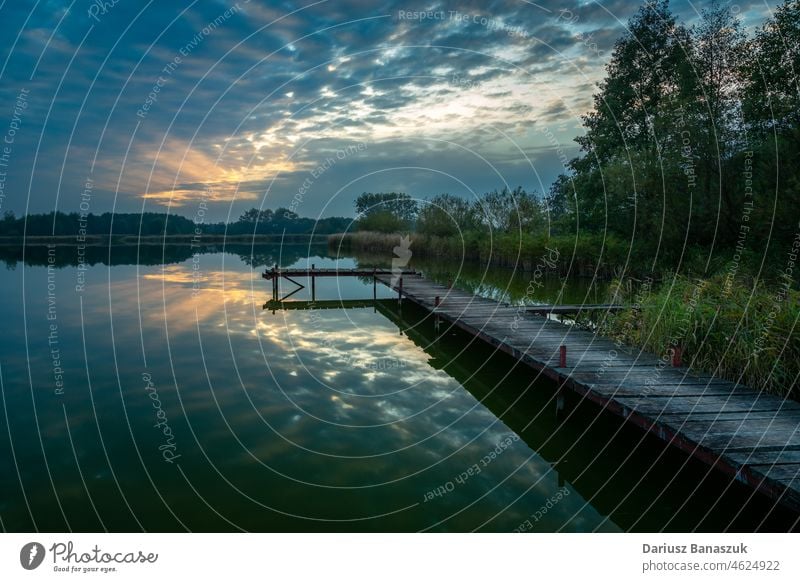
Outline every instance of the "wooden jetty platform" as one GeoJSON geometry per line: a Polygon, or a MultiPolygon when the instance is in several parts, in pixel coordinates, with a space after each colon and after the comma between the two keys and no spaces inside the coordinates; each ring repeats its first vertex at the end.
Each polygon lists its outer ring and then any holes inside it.
{"type": "MultiPolygon", "coordinates": [[[[355,276],[370,277],[378,275],[385,276],[391,276],[396,273],[390,269],[366,268],[340,269],[329,268],[327,269],[316,269],[313,264],[310,268],[304,269],[282,269],[276,267],[265,271],[262,275],[263,278],[269,280],[276,278],[325,277],[332,277],[355,276]]],[[[417,271],[409,270],[397,271],[397,275],[415,275],[417,271]]]]}
{"type": "Polygon", "coordinates": [[[416,271],[410,270],[398,270],[370,268],[336,269],[331,268],[325,269],[316,269],[313,263],[310,268],[302,269],[280,269],[277,264],[271,269],[266,270],[262,275],[264,279],[272,281],[272,302],[281,302],[306,287],[295,279],[304,277],[310,281],[312,302],[316,300],[316,277],[354,277],[399,276],[417,275],[416,271]],[[281,278],[285,279],[295,285],[295,289],[283,297],[280,297],[279,282],[281,278]]]}
{"type": "Polygon", "coordinates": [[[346,309],[374,307],[376,303],[375,300],[351,300],[336,299],[332,300],[294,301],[269,300],[263,306],[264,310],[280,311],[311,310],[346,309]]]}
{"type": "MultiPolygon", "coordinates": [[[[559,391],[570,390],[662,439],[672,445],[795,511],[800,513],[800,404],[753,390],[745,386],[708,375],[698,375],[679,365],[679,352],[666,359],[652,354],[618,346],[612,341],[585,330],[534,315],[530,309],[506,305],[462,291],[437,284],[418,275],[403,275],[394,284],[391,274],[375,274],[375,279],[397,292],[400,301],[410,301],[430,311],[434,317],[455,326],[509,354],[557,383],[559,391]]],[[[557,407],[564,408],[564,398],[558,397],[557,407]]]]}

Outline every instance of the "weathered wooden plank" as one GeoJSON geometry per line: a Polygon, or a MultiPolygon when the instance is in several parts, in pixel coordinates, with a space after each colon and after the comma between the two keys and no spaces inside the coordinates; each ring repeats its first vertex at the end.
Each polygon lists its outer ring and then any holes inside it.
{"type": "Polygon", "coordinates": [[[785,403],[779,399],[760,398],[756,395],[748,393],[740,393],[723,396],[704,395],[700,397],[692,396],[678,396],[667,399],[659,399],[632,397],[618,397],[617,401],[632,410],[643,413],[662,414],[725,412],[745,412],[794,411],[798,413],[798,418],[800,422],[800,406],[790,403],[785,403]]]}
{"type": "Polygon", "coordinates": [[[750,465],[748,466],[751,471],[762,474],[767,478],[778,481],[788,486],[800,485],[800,464],[778,464],[774,465],[750,465]]]}
{"type": "Polygon", "coordinates": [[[781,450],[769,451],[737,452],[729,453],[726,455],[732,460],[743,465],[763,465],[786,464],[800,463],[800,450],[790,450],[785,449],[781,450]]]}
{"type": "Polygon", "coordinates": [[[664,422],[679,430],[684,437],[690,439],[708,449],[722,453],[738,451],[739,452],[757,450],[764,447],[770,447],[773,451],[789,445],[800,445],[800,439],[794,429],[783,429],[776,427],[770,427],[768,431],[754,423],[761,422],[757,419],[743,421],[730,421],[737,426],[726,432],[718,428],[713,432],[708,429],[702,429],[695,427],[696,421],[676,422],[664,422]]]}
{"type": "Polygon", "coordinates": [[[661,414],[656,418],[660,422],[665,422],[675,424],[680,424],[685,421],[706,420],[720,419],[741,421],[758,419],[763,420],[767,420],[774,419],[778,411],[734,411],[712,412],[693,412],[689,413],[671,413],[661,414]]]}
{"type": "Polygon", "coordinates": [[[593,386],[594,391],[608,398],[616,397],[631,396],[645,398],[667,398],[677,396],[703,396],[710,395],[723,396],[731,393],[731,391],[725,384],[718,387],[699,385],[658,385],[647,387],[638,387],[632,388],[625,386],[618,386],[614,384],[600,385],[593,386]]]}

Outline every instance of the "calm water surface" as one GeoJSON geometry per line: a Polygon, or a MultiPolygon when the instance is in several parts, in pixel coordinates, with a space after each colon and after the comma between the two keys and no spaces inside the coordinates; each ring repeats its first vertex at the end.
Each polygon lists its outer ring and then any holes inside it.
{"type": "MultiPolygon", "coordinates": [[[[86,268],[78,267],[74,248],[4,250],[0,287],[2,410],[0,414],[0,522],[6,531],[346,531],[617,531],[790,529],[795,518],[772,510],[768,503],[588,405],[572,402],[570,417],[559,422],[554,415],[553,386],[477,341],[449,329],[438,336],[426,314],[406,304],[400,313],[390,291],[379,287],[380,306],[350,309],[264,310],[271,286],[259,276],[265,265],[339,267],[391,262],[391,257],[331,258],[325,248],[299,246],[209,249],[194,257],[188,247],[131,249],[92,250],[86,268]]],[[[549,279],[531,295],[526,275],[435,261],[414,264],[434,277],[500,300],[514,302],[597,302],[605,298],[602,284],[549,279]]],[[[353,278],[317,280],[317,299],[372,299],[372,282],[353,278]]],[[[290,299],[310,299],[306,288],[290,299]]]]}

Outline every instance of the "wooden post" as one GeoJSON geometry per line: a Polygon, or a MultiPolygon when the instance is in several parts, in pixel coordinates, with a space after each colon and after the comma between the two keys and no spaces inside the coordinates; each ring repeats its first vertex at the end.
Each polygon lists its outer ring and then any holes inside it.
{"type": "Polygon", "coordinates": [[[373,275],[373,301],[377,301],[377,279],[374,273],[373,275]]]}
{"type": "Polygon", "coordinates": [[[403,282],[403,278],[401,277],[399,278],[398,293],[398,304],[402,306],[402,298],[403,282]]]}
{"type": "Polygon", "coordinates": [[[273,301],[277,300],[276,286],[277,276],[276,269],[277,268],[273,267],[272,272],[272,287],[273,301]]]}
{"type": "Polygon", "coordinates": [[[434,309],[435,315],[435,320],[434,318],[436,332],[438,333],[440,328],[440,316],[437,310],[440,305],[440,296],[435,296],[434,303],[435,311],[434,309]]]}
{"type": "Polygon", "coordinates": [[[673,346],[672,361],[672,367],[680,367],[682,364],[682,347],[678,345],[673,346]]]}
{"type": "Polygon", "coordinates": [[[565,345],[561,345],[559,349],[559,367],[564,368],[567,366],[567,348],[565,345]]]}
{"type": "Polygon", "coordinates": [[[312,302],[316,301],[315,300],[315,276],[314,274],[315,266],[313,263],[311,266],[311,288],[312,302]]]}

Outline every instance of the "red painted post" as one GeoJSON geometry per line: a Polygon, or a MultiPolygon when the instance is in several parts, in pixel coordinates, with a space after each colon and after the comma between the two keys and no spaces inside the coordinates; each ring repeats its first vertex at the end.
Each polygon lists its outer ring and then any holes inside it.
{"type": "Polygon", "coordinates": [[[567,348],[565,345],[561,345],[559,350],[560,354],[559,367],[564,368],[567,366],[567,348]]]}
{"type": "Polygon", "coordinates": [[[672,367],[681,367],[682,363],[682,347],[677,345],[673,347],[672,362],[672,367]]]}

